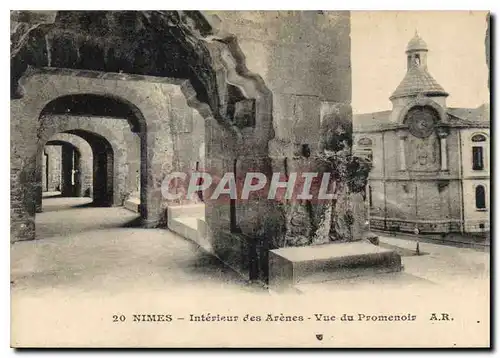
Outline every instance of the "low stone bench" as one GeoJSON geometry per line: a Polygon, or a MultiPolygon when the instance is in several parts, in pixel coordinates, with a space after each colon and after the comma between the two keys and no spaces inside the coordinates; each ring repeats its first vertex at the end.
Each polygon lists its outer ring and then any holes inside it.
{"type": "Polygon", "coordinates": [[[377,246],[364,241],[343,243],[334,243],[314,246],[282,248],[269,251],[269,288],[274,291],[281,291],[291,289],[297,284],[320,282],[354,277],[376,273],[395,272],[402,270],[401,257],[395,251],[377,246]]]}

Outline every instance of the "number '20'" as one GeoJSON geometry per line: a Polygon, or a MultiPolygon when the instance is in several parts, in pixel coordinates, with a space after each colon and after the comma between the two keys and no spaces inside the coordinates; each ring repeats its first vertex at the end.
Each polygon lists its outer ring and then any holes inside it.
{"type": "Polygon", "coordinates": [[[123,315],[113,315],[113,322],[124,322],[126,319],[127,318],[123,315]]]}

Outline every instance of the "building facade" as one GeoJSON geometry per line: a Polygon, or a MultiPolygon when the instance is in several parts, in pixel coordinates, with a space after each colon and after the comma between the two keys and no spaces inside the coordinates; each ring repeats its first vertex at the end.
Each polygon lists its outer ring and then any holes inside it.
{"type": "Polygon", "coordinates": [[[369,158],[372,163],[367,193],[370,209],[370,224],[372,229],[426,233],[443,233],[456,232],[483,233],[489,231],[490,189],[490,124],[489,105],[483,105],[477,108],[452,108],[445,105],[448,94],[429,72],[427,66],[428,46],[419,35],[415,34],[408,44],[406,51],[407,71],[402,81],[390,97],[393,110],[354,115],[354,145],[358,154],[369,158]]]}

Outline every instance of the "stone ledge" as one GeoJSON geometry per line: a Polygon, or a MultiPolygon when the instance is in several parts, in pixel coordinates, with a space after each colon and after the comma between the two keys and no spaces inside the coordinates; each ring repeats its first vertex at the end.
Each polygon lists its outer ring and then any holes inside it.
{"type": "Polygon", "coordinates": [[[278,291],[288,290],[299,284],[328,281],[366,275],[365,274],[402,271],[401,256],[392,250],[379,247],[366,242],[359,241],[346,243],[337,243],[313,246],[282,248],[269,251],[269,286],[271,290],[278,291]]]}
{"type": "Polygon", "coordinates": [[[189,216],[194,217],[205,217],[205,204],[186,204],[184,205],[176,205],[168,206],[167,211],[167,216],[168,220],[179,217],[189,216]]]}
{"type": "Polygon", "coordinates": [[[199,244],[198,236],[197,218],[189,217],[178,217],[169,221],[169,229],[186,238],[199,244]]]}
{"type": "Polygon", "coordinates": [[[131,197],[124,202],[124,207],[129,210],[133,212],[139,213],[140,211],[140,200],[139,198],[131,197]]]}

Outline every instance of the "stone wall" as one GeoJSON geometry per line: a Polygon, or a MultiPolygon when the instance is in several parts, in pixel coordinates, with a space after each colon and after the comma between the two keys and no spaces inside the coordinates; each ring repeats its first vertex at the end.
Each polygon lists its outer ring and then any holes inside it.
{"type": "Polygon", "coordinates": [[[47,153],[48,159],[48,170],[47,191],[51,192],[54,191],[60,191],[61,167],[61,145],[47,145],[45,148],[45,152],[47,153]]]}
{"type": "MultiPolygon", "coordinates": [[[[236,177],[243,178],[247,172],[259,171],[265,173],[269,183],[273,173],[313,171],[322,172],[336,170],[324,166],[322,158],[325,148],[349,161],[351,152],[352,121],[351,117],[350,18],[349,12],[248,11],[203,12],[220,35],[229,33],[236,38],[245,68],[252,74],[258,74],[271,94],[266,97],[266,91],[257,92],[255,96],[261,116],[256,112],[257,126],[230,131],[214,121],[206,121],[207,168],[219,176],[228,171],[236,171],[236,177]]],[[[251,247],[273,248],[321,243],[333,240],[348,240],[362,236],[366,208],[351,198],[357,195],[347,183],[352,177],[339,179],[342,189],[334,203],[308,203],[271,201],[257,194],[247,200],[235,202],[236,222],[231,224],[231,206],[229,201],[207,202],[207,220],[212,232],[213,247],[223,255],[239,256],[251,247]],[[233,231],[233,239],[228,240],[227,231],[233,231]],[[356,217],[354,224],[349,223],[352,216],[356,217]]],[[[262,259],[257,251],[255,260],[262,259]]]]}

